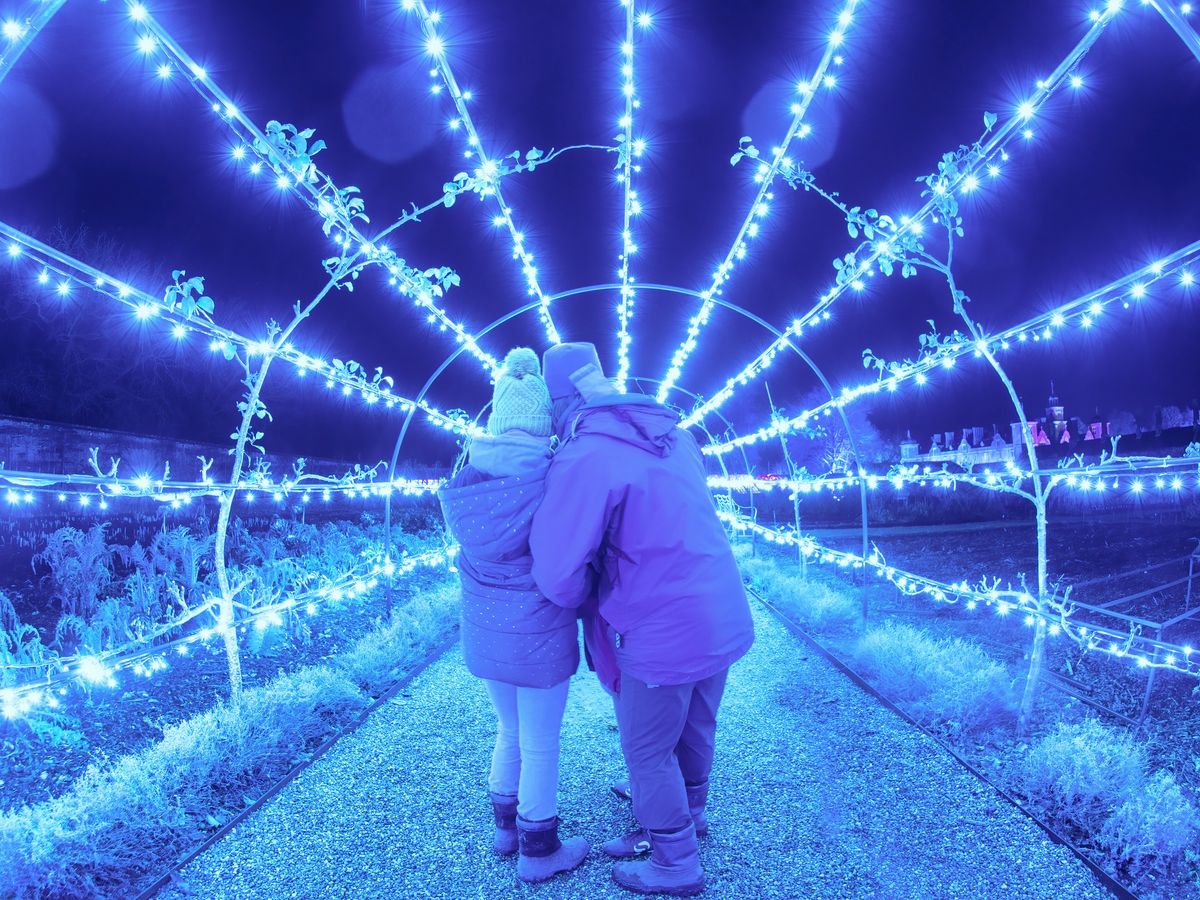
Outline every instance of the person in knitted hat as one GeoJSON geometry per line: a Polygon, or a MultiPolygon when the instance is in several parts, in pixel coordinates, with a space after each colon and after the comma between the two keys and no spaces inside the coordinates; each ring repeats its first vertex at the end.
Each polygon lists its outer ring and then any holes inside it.
{"type": "Polygon", "coordinates": [[[532,577],[529,537],[533,515],[541,501],[550,460],[553,428],[551,402],[535,351],[517,347],[508,354],[494,385],[492,409],[486,434],[475,437],[469,446],[469,462],[438,492],[447,528],[461,547],[457,562],[462,588],[461,643],[466,666],[483,681],[497,715],[498,727],[488,784],[495,822],[493,849],[502,856],[519,853],[517,873],[523,881],[543,881],[578,866],[591,848],[583,838],[558,840],[557,794],[560,732],[570,678],[580,663],[575,612],[555,605],[539,591],[532,577]]]}
{"type": "Polygon", "coordinates": [[[540,364],[536,353],[528,348],[519,347],[510,351],[505,358],[502,372],[496,380],[493,392],[492,409],[488,422],[488,430],[491,435],[499,435],[516,430],[535,437],[547,437],[553,433],[550,398],[547,384],[540,372],[540,364]]]}
{"type": "Polygon", "coordinates": [[[591,344],[560,344],[545,352],[544,367],[560,442],[546,479],[544,498],[535,516],[530,537],[534,579],[546,597],[563,608],[584,610],[586,645],[598,676],[615,697],[621,745],[630,777],[634,816],[641,827],[602,846],[608,856],[630,860],[616,863],[611,877],[621,886],[636,893],[690,896],[703,892],[705,881],[697,839],[708,833],[707,799],[719,708],[729,669],[752,646],[753,628],[745,587],[707,485],[705,463],[695,438],[678,426],[678,415],[645,395],[619,393],[605,377],[591,344]]]}

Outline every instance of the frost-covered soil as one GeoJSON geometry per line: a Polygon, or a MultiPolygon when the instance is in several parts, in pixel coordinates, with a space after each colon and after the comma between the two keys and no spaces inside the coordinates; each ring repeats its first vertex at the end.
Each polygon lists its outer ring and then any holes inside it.
{"type": "MultiPolygon", "coordinates": [[[[723,708],[710,812],[713,833],[701,843],[711,897],[761,898],[1108,897],[1084,865],[946,755],[936,744],[879,705],[823,660],[799,644],[778,622],[756,608],[757,642],[751,654],[734,668],[723,708]]],[[[456,646],[246,822],[185,870],[183,882],[166,895],[273,898],[526,896],[584,898],[627,896],[610,882],[610,864],[596,849],[580,869],[541,886],[524,886],[515,879],[515,862],[492,856],[485,778],[494,724],[481,685],[466,672],[456,646]]],[[[567,834],[583,834],[594,846],[630,826],[629,808],[606,789],[623,772],[610,702],[587,673],[576,677],[564,727],[560,810],[567,834]]]]}

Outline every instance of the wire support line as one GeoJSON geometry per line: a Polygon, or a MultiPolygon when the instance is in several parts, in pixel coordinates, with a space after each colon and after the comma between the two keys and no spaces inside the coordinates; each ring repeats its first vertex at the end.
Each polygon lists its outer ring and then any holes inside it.
{"type": "MultiPolygon", "coordinates": [[[[741,387],[749,383],[764,371],[789,339],[796,338],[831,318],[830,308],[849,291],[862,289],[879,261],[894,259],[896,245],[921,232],[926,221],[932,219],[939,209],[940,198],[932,195],[915,214],[903,217],[885,239],[865,244],[868,251],[852,270],[849,266],[839,270],[836,284],[825,292],[813,306],[792,321],[784,331],[784,337],[771,343],[737,373],[728,379],[720,392],[704,406],[703,415],[725,402],[741,387]]],[[[1038,82],[1035,92],[997,129],[988,128],[967,165],[961,165],[953,177],[939,182],[937,191],[943,194],[963,191],[965,187],[982,183],[980,176],[987,170],[999,171],[994,160],[1007,158],[1006,147],[1019,137],[1027,139],[1028,123],[1048,100],[1070,77],[1083,58],[1099,38],[1119,8],[1110,6],[1093,23],[1087,32],[1058,65],[1051,76],[1038,82]]]]}
{"type": "MultiPolygon", "coordinates": [[[[233,348],[240,348],[248,357],[269,353],[294,365],[302,376],[312,373],[325,380],[327,387],[340,386],[343,396],[356,394],[369,405],[381,403],[388,409],[397,408],[403,413],[417,405],[413,401],[394,393],[384,380],[368,381],[365,376],[354,376],[345,368],[299,351],[290,342],[279,345],[250,338],[218,324],[201,310],[187,316],[176,304],[170,304],[62,252],[0,220],[0,237],[7,241],[7,258],[14,260],[24,258],[40,267],[38,282],[46,286],[57,277],[114,301],[132,310],[137,320],[145,322],[158,317],[173,324],[172,334],[180,341],[193,332],[210,339],[209,350],[231,356],[233,348]]],[[[427,403],[418,406],[430,422],[447,431],[468,435],[474,431],[469,424],[446,415],[427,403]]],[[[56,289],[62,294],[63,281],[59,281],[56,289]]]]}
{"type": "Polygon", "coordinates": [[[901,465],[888,472],[873,472],[861,468],[857,473],[835,474],[797,478],[767,478],[752,475],[708,476],[710,489],[751,493],[779,490],[799,495],[827,492],[835,493],[864,484],[871,491],[890,486],[898,491],[911,487],[953,488],[960,484],[987,490],[1015,492],[1022,483],[1036,477],[1047,480],[1049,489],[1064,486],[1099,495],[1124,487],[1130,496],[1146,495],[1150,491],[1177,493],[1186,489],[1200,489],[1200,457],[1114,457],[1101,463],[1070,465],[1033,471],[1019,468],[1011,459],[998,471],[986,468],[979,472],[971,471],[954,472],[947,469],[901,465]],[[1148,478],[1147,473],[1174,473],[1148,478]],[[1183,476],[1190,472],[1194,477],[1187,481],[1183,476]]]}
{"type": "Polygon", "coordinates": [[[317,617],[323,606],[360,599],[387,581],[424,568],[452,567],[458,547],[450,546],[393,561],[385,553],[365,561],[338,577],[328,578],[319,586],[306,587],[281,600],[251,606],[236,600],[228,607],[243,614],[234,621],[220,619],[224,599],[214,596],[151,632],[117,647],[94,653],[47,657],[42,661],[1,664],[0,673],[42,672],[36,680],[0,689],[0,717],[12,720],[41,708],[57,709],[70,684],[117,688],[121,673],[130,673],[145,679],[169,668],[169,655],[188,656],[194,645],[207,642],[232,631],[246,633],[251,627],[260,630],[284,624],[285,616],[317,617]],[[166,641],[162,640],[209,613],[216,617],[212,624],[166,641]]]}
{"type": "MultiPolygon", "coordinates": [[[[424,0],[405,0],[401,7],[417,12],[425,42],[425,49],[434,60],[435,66],[454,104],[460,126],[465,132],[470,150],[466,151],[466,156],[478,155],[485,178],[489,170],[497,171],[499,163],[484,150],[484,144],[467,105],[468,95],[461,90],[447,59],[445,43],[435,26],[441,17],[430,11],[424,0]]],[[[498,209],[498,217],[508,231],[512,244],[512,257],[519,262],[529,295],[537,298],[540,303],[538,313],[549,343],[553,345],[561,342],[560,333],[555,324],[551,308],[552,298],[541,288],[534,256],[526,246],[524,234],[516,225],[512,206],[506,201],[501,184],[497,181],[489,192],[498,209]]]]}
{"type": "Polygon", "coordinates": [[[997,579],[982,587],[972,587],[966,580],[951,584],[889,565],[877,548],[867,556],[836,550],[820,544],[811,536],[764,526],[743,515],[719,512],[719,516],[736,530],[756,534],[771,543],[797,547],[812,561],[831,564],[841,569],[866,570],[890,582],[906,596],[926,596],[937,602],[951,604],[962,603],[968,611],[981,607],[992,608],[1001,617],[1017,613],[1030,628],[1042,620],[1051,636],[1065,635],[1087,651],[1097,651],[1130,661],[1141,669],[1167,669],[1200,678],[1200,654],[1190,645],[1179,645],[1147,637],[1136,627],[1125,630],[1116,627],[1076,621],[1073,616],[1074,608],[1085,608],[1137,625],[1146,623],[1127,616],[1093,608],[1065,596],[1036,598],[1027,591],[1000,587],[997,579]]]}
{"type": "Polygon", "coordinates": [[[354,472],[341,476],[306,473],[276,481],[267,476],[252,472],[236,484],[205,479],[190,481],[138,475],[133,477],[62,473],[33,472],[0,468],[0,482],[25,491],[9,490],[8,503],[31,502],[30,492],[60,493],[66,490],[91,488],[100,496],[109,498],[150,499],[161,502],[185,501],[208,496],[219,496],[232,491],[257,491],[276,495],[276,500],[296,493],[303,496],[336,494],[357,497],[382,497],[392,493],[403,496],[421,496],[435,492],[443,482],[439,479],[398,479],[391,481],[374,481],[375,470],[383,465],[382,461],[359,478],[354,472]]]}
{"type": "Polygon", "coordinates": [[[662,379],[656,398],[660,403],[665,401],[682,374],[683,368],[698,344],[700,335],[707,324],[716,305],[713,299],[722,293],[737,263],[747,256],[747,240],[757,234],[760,220],[767,214],[773,184],[787,162],[787,152],[792,142],[801,131],[806,114],[821,85],[827,84],[832,87],[827,73],[836,58],[840,60],[840,51],[846,31],[852,23],[859,0],[848,0],[838,17],[838,26],[831,34],[812,77],[801,85],[801,98],[794,107],[794,115],[782,142],[776,147],[769,162],[763,162],[756,176],[759,188],[723,260],[713,273],[709,287],[701,293],[704,299],[700,309],[689,323],[686,337],[673,354],[668,370],[662,379]]]}
{"type": "MultiPolygon", "coordinates": [[[[946,341],[926,351],[917,360],[881,365],[878,378],[850,387],[843,388],[837,396],[789,418],[777,418],[769,424],[731,440],[703,447],[706,454],[725,454],[736,448],[803,429],[815,420],[864,397],[895,391],[903,384],[912,381],[924,386],[929,380],[929,374],[941,368],[953,368],[960,359],[967,357],[983,358],[985,351],[995,354],[1050,341],[1071,325],[1088,331],[1098,324],[1105,313],[1116,305],[1128,310],[1146,298],[1150,287],[1174,276],[1185,290],[1196,284],[1197,276],[1188,268],[1200,262],[1200,239],[1123,277],[991,335],[981,342],[963,336],[946,341]]],[[[763,363],[752,373],[745,371],[718,394],[687,416],[681,424],[689,428],[721,406],[732,396],[736,386],[746,384],[768,367],[781,350],[794,346],[794,332],[790,329],[782,333],[759,359],[763,363]]]]}

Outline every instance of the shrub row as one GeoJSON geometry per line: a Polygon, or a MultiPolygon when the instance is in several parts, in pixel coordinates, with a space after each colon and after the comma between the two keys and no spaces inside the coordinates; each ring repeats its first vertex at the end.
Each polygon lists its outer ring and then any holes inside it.
{"type": "Polygon", "coordinates": [[[935,638],[920,628],[892,621],[870,629],[857,640],[852,649],[853,656],[863,673],[878,683],[885,694],[904,703],[910,714],[924,724],[944,727],[956,734],[975,734],[1012,720],[1016,704],[1013,680],[1006,666],[992,658],[974,642],[958,638],[935,638]]]}
{"type": "Polygon", "coordinates": [[[1151,772],[1145,748],[1127,732],[1090,719],[1075,723],[1062,723],[1032,746],[1020,770],[1026,795],[1047,810],[1055,825],[1086,833],[1101,851],[1135,879],[1153,869],[1168,871],[1179,864],[1200,837],[1200,815],[1168,771],[1151,772]]]}
{"type": "Polygon", "coordinates": [[[158,874],[255,797],[331,734],[348,724],[400,673],[428,654],[457,617],[458,583],[450,581],[409,603],[343,654],[326,663],[279,676],[262,687],[244,690],[237,703],[224,702],[189,720],[164,729],[161,742],[107,765],[94,765],[61,797],[0,815],[0,895],[27,898],[74,896],[129,896],[132,886],[158,874]]]}
{"type": "Polygon", "coordinates": [[[848,627],[859,620],[859,609],[853,599],[821,583],[802,578],[796,570],[788,572],[774,559],[750,556],[748,545],[740,544],[736,548],[739,565],[744,578],[755,588],[785,609],[802,624],[815,631],[829,631],[848,627]]]}

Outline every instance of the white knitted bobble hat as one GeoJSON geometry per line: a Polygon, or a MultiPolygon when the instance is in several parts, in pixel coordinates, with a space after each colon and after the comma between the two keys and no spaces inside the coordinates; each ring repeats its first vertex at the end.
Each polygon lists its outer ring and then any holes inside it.
{"type": "Polygon", "coordinates": [[[488,423],[488,431],[494,435],[517,429],[539,436],[550,436],[553,432],[551,404],[546,383],[540,373],[540,364],[537,354],[530,348],[516,347],[505,356],[502,372],[494,384],[492,410],[488,423]]]}

